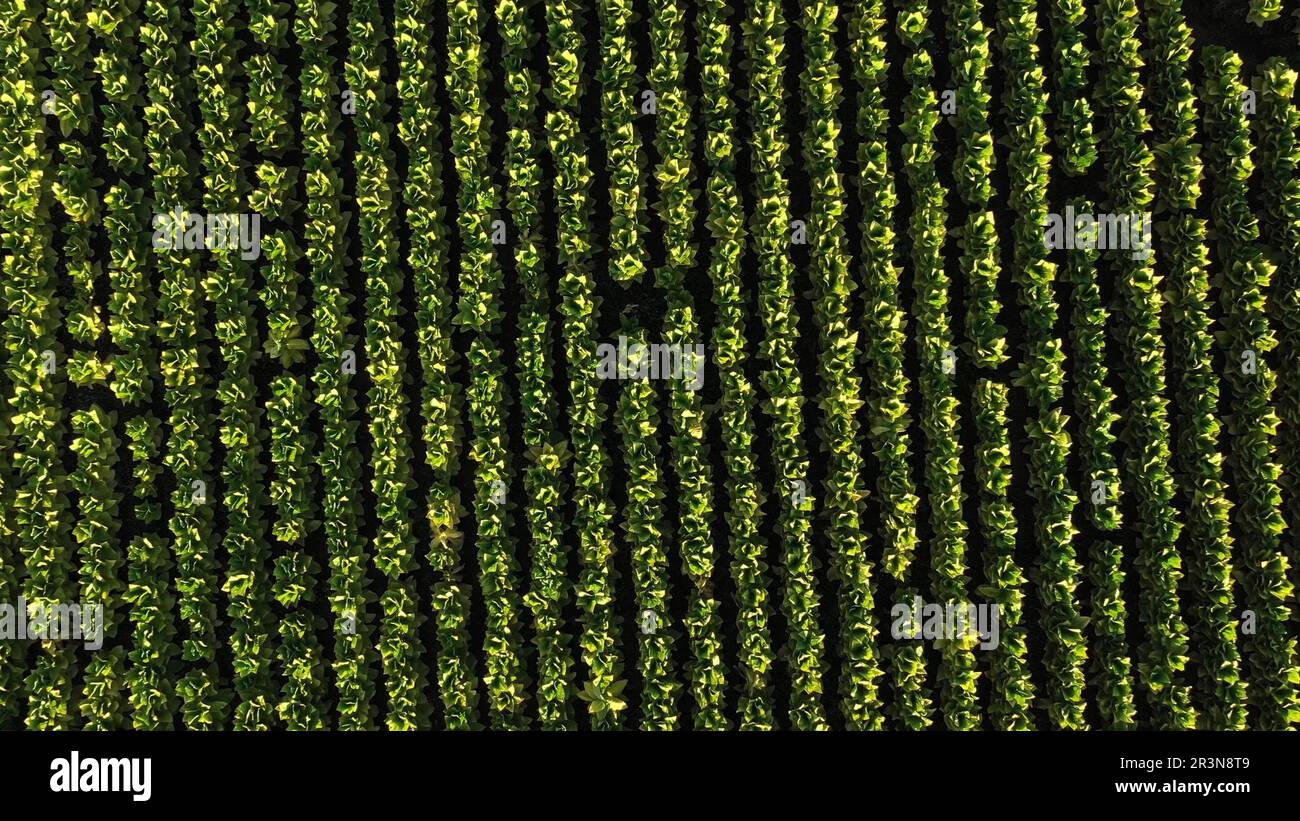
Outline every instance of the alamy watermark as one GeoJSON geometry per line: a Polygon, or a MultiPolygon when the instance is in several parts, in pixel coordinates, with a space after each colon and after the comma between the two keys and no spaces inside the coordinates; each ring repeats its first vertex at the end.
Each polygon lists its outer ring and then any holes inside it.
{"type": "Polygon", "coordinates": [[[930,640],[963,641],[971,635],[972,627],[979,638],[979,648],[983,650],[995,649],[1000,644],[999,608],[997,604],[950,603],[942,604],[924,602],[918,594],[911,604],[903,603],[895,604],[891,609],[891,635],[896,640],[930,640]]]}
{"type": "Polygon", "coordinates": [[[1048,249],[1115,250],[1131,250],[1133,259],[1147,259],[1151,253],[1152,241],[1151,215],[1146,213],[1106,214],[1076,213],[1073,207],[1068,205],[1064,214],[1049,213],[1044,220],[1044,244],[1048,249]]]}
{"type": "Polygon", "coordinates": [[[684,345],[669,343],[644,344],[637,342],[629,343],[626,336],[619,335],[617,343],[600,343],[596,351],[598,357],[597,376],[602,379],[671,380],[683,380],[689,390],[697,390],[702,386],[704,377],[705,348],[704,344],[684,345]]]}
{"type": "Polygon", "coordinates": [[[122,792],[131,794],[134,802],[148,801],[151,797],[151,758],[111,758],[81,757],[79,751],[73,749],[67,757],[55,757],[50,764],[51,775],[49,783],[51,792],[122,792]]]}
{"type": "Polygon", "coordinates": [[[154,250],[239,250],[241,259],[252,260],[260,256],[261,233],[260,228],[260,214],[202,214],[187,212],[178,207],[171,211],[154,215],[152,224],[154,229],[152,241],[154,250]]]}
{"type": "Polygon", "coordinates": [[[86,650],[98,650],[103,646],[104,632],[104,609],[102,604],[70,603],[29,603],[21,595],[16,603],[0,603],[0,640],[71,640],[84,641],[86,650]]]}

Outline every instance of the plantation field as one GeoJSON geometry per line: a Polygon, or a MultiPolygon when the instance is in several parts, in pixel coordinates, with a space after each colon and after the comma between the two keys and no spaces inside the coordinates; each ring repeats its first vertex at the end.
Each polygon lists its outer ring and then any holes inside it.
{"type": "Polygon", "coordinates": [[[0,0],[0,729],[647,729],[1289,729],[1300,723],[1300,8],[1295,0],[351,0],[0,0]]]}

